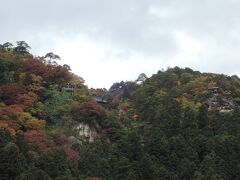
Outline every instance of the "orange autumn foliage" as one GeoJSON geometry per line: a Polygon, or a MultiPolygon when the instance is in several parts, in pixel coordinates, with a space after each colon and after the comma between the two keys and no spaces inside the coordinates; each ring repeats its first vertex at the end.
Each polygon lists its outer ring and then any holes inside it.
{"type": "Polygon", "coordinates": [[[16,134],[16,130],[10,126],[9,125],[7,121],[0,120],[0,129],[2,129],[6,130],[13,136],[17,135],[16,134]]]}
{"type": "Polygon", "coordinates": [[[24,108],[25,109],[31,107],[35,101],[36,102],[38,100],[38,96],[34,93],[33,92],[29,92],[25,94],[21,94],[17,96],[18,104],[21,104],[24,108]]]}
{"type": "Polygon", "coordinates": [[[39,120],[33,117],[30,113],[24,112],[22,107],[18,105],[13,105],[7,106],[3,104],[0,104],[0,128],[4,128],[10,132],[14,137],[18,131],[21,130],[26,131],[27,129],[34,130],[41,130],[45,128],[46,122],[45,120],[39,120]]]}
{"type": "Polygon", "coordinates": [[[68,149],[66,153],[67,155],[73,162],[78,163],[78,162],[80,159],[79,153],[71,149],[68,149]]]}
{"type": "Polygon", "coordinates": [[[26,127],[30,129],[36,129],[37,130],[44,129],[45,125],[46,125],[46,121],[44,120],[40,120],[32,119],[26,122],[26,127]]]}
{"type": "Polygon", "coordinates": [[[25,131],[24,136],[26,140],[29,145],[34,145],[38,147],[43,150],[47,150],[46,149],[55,147],[56,145],[53,140],[49,140],[46,138],[46,134],[43,131],[39,130],[31,130],[26,132],[25,131]]]}
{"type": "Polygon", "coordinates": [[[43,131],[31,130],[33,131],[28,131],[24,133],[24,135],[26,139],[29,144],[33,144],[38,143],[43,141],[45,137],[45,135],[43,131]]]}
{"type": "Polygon", "coordinates": [[[0,86],[0,97],[4,103],[8,105],[13,104],[18,104],[18,96],[24,94],[28,93],[27,92],[26,87],[23,85],[14,83],[12,84],[4,85],[0,86]]]}

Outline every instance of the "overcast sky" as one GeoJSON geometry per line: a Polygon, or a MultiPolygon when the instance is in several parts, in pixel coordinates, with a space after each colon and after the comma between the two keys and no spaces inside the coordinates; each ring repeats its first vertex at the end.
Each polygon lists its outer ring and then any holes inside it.
{"type": "Polygon", "coordinates": [[[70,65],[73,72],[83,77],[89,87],[104,87],[109,88],[112,83],[124,80],[135,80],[139,74],[143,72],[150,76],[159,70],[171,66],[189,67],[204,72],[209,72],[224,73],[229,75],[240,74],[240,0],[20,0],[0,0],[0,43],[8,42],[14,42],[18,40],[24,40],[32,47],[31,52],[36,55],[44,55],[48,52],[53,52],[62,58],[62,62],[70,65]]]}

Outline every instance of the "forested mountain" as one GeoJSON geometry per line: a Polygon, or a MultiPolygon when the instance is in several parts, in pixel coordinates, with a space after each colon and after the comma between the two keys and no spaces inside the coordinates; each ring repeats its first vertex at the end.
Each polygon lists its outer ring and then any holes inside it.
{"type": "Polygon", "coordinates": [[[60,57],[51,52],[42,57],[36,57],[29,52],[30,47],[25,41],[18,41],[15,47],[11,42],[0,45],[0,179],[16,179],[20,180],[35,179],[84,179],[88,180],[113,179],[146,180],[171,179],[194,179],[198,180],[217,179],[222,179],[226,180],[239,179],[240,171],[240,81],[239,76],[228,76],[220,74],[206,73],[201,73],[188,68],[182,69],[178,67],[160,71],[148,79],[145,74],[141,74],[136,81],[120,82],[114,83],[110,89],[90,89],[84,85],[84,80],[73,73],[68,65],[58,65],[60,57]]]}

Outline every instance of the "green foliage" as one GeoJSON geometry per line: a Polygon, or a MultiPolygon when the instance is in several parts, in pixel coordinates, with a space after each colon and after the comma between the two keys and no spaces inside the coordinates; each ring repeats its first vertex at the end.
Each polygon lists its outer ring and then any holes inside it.
{"type": "Polygon", "coordinates": [[[208,125],[208,120],[209,122],[208,117],[208,110],[206,106],[204,104],[200,109],[197,116],[197,120],[198,128],[201,129],[202,129],[208,125]]]}
{"type": "Polygon", "coordinates": [[[0,129],[0,138],[1,136],[0,141],[0,148],[4,147],[7,143],[13,140],[13,138],[12,138],[10,133],[7,131],[3,129],[0,129]]]}
{"type": "Polygon", "coordinates": [[[29,53],[28,49],[30,49],[30,46],[24,41],[17,41],[17,43],[16,41],[17,45],[13,50],[14,53],[19,54],[28,54],[29,53]]]}
{"type": "Polygon", "coordinates": [[[41,169],[47,173],[51,178],[58,178],[66,176],[70,178],[68,179],[71,179],[71,172],[69,163],[66,157],[66,154],[64,150],[62,149],[54,149],[44,152],[39,158],[39,159],[37,163],[37,167],[41,169]]]}
{"type": "Polygon", "coordinates": [[[47,123],[48,122],[52,124],[58,124],[56,125],[67,123],[66,121],[69,120],[70,116],[70,105],[71,99],[69,94],[65,92],[52,92],[54,93],[53,96],[46,101],[45,102],[44,109],[44,113],[46,116],[47,123]]]}
{"type": "Polygon", "coordinates": [[[102,89],[89,89],[83,84],[84,80],[71,72],[68,65],[59,65],[54,61],[61,58],[57,55],[49,53],[44,57],[33,58],[29,51],[30,47],[25,41],[18,41],[16,47],[10,43],[6,43],[0,46],[0,179],[67,179],[130,179],[154,179],[239,179],[240,169],[240,112],[239,108],[240,102],[240,79],[236,76],[231,77],[217,74],[201,73],[188,68],[182,69],[178,67],[169,68],[165,71],[161,71],[149,78],[142,76],[141,83],[127,82],[114,83],[110,90],[102,89]],[[74,125],[81,122],[96,130],[96,136],[94,142],[88,142],[74,131],[74,125]],[[218,108],[211,107],[209,102],[216,97],[221,100],[229,101],[232,107],[229,112],[225,112],[218,108]],[[97,103],[92,96],[99,96],[108,99],[105,104],[97,103]],[[67,84],[74,88],[72,93],[62,91],[67,84]],[[218,87],[219,93],[211,92],[211,87],[218,87]],[[75,145],[70,143],[71,139],[75,141],[75,145]]]}
{"type": "Polygon", "coordinates": [[[8,143],[5,147],[1,148],[0,149],[0,176],[1,178],[12,179],[19,175],[20,173],[26,169],[27,165],[25,159],[23,155],[20,151],[17,145],[13,143],[8,143]]]}
{"type": "Polygon", "coordinates": [[[51,180],[53,179],[49,177],[47,173],[40,169],[33,167],[35,168],[28,169],[30,170],[25,171],[22,173],[20,173],[22,174],[15,179],[19,180],[31,180],[29,179],[34,180],[51,180]]]}
{"type": "Polygon", "coordinates": [[[1,60],[0,58],[0,84],[14,83],[17,79],[17,75],[16,72],[19,66],[18,63],[6,60],[1,60]]]}
{"type": "Polygon", "coordinates": [[[110,170],[109,157],[109,153],[110,153],[107,146],[100,141],[99,140],[95,142],[90,144],[88,143],[82,145],[76,148],[79,153],[81,156],[79,163],[79,171],[82,177],[100,177],[107,180],[110,175],[110,170]]]}

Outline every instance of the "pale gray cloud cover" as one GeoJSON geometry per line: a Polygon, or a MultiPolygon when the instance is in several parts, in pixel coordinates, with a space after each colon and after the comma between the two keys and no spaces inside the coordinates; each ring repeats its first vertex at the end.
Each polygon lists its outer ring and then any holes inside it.
{"type": "Polygon", "coordinates": [[[62,57],[62,63],[66,63],[70,65],[75,73],[81,76],[86,80],[86,84],[92,87],[108,87],[114,82],[122,80],[133,80],[142,72],[150,75],[163,68],[170,66],[188,67],[205,72],[214,72],[239,75],[240,69],[239,53],[240,49],[240,0],[119,0],[7,0],[9,1],[0,0],[0,43],[8,41],[13,42],[19,40],[24,40],[31,45],[33,54],[43,55],[51,50],[62,57]]]}

